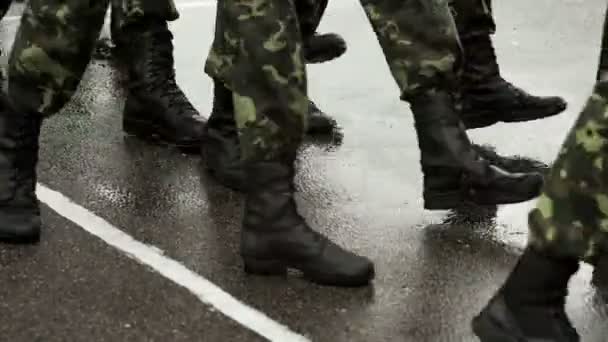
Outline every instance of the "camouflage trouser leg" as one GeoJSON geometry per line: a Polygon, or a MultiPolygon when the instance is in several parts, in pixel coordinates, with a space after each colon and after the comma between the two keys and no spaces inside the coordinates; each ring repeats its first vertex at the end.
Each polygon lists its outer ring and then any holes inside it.
{"type": "Polygon", "coordinates": [[[60,110],[73,94],[90,59],[91,53],[103,23],[108,1],[91,2],[86,0],[75,1],[57,0],[29,0],[22,16],[21,21],[9,59],[9,95],[20,110],[36,111],[44,115],[50,115],[60,110]]]}
{"type": "MultiPolygon", "coordinates": [[[[223,81],[234,93],[235,113],[245,159],[272,158],[283,151],[297,147],[305,131],[308,104],[306,71],[302,53],[302,43],[294,0],[260,0],[253,2],[246,0],[219,0],[216,24],[216,36],[206,63],[206,72],[212,77],[223,81]]],[[[401,97],[405,99],[440,88],[452,88],[455,83],[455,66],[460,57],[460,48],[456,34],[456,29],[446,0],[360,0],[381,44],[392,73],[401,91],[401,97]]]]}
{"type": "Polygon", "coordinates": [[[546,180],[545,188],[538,201],[537,206],[529,215],[530,236],[529,243],[536,248],[560,257],[575,257],[593,264],[597,257],[608,252],[608,116],[608,81],[601,81],[596,84],[595,90],[568,136],[546,180]]]}
{"type": "MultiPolygon", "coordinates": [[[[90,60],[92,52],[105,18],[109,0],[99,0],[95,1],[83,0],[30,0],[25,8],[9,60],[9,95],[20,110],[36,111],[45,116],[52,115],[61,109],[72,97],[90,60]]],[[[159,5],[156,1],[125,0],[125,15],[131,19],[124,21],[129,23],[145,16],[166,12],[167,8],[159,5]]]]}
{"type": "Polygon", "coordinates": [[[469,36],[480,35],[487,35],[495,33],[496,28],[492,13],[491,0],[449,0],[450,7],[458,30],[459,36],[461,39],[469,36]]]}
{"type": "MultiPolygon", "coordinates": [[[[537,207],[530,212],[529,219],[530,232],[529,245],[558,257],[574,257],[592,264],[596,264],[598,257],[608,254],[608,82],[606,64],[599,67],[603,76],[596,83],[594,91],[566,139],[546,181],[544,189],[537,203],[537,207]]],[[[604,27],[603,48],[607,48],[608,26],[604,27]]],[[[605,54],[601,54],[604,62],[605,54]]]]}
{"type": "Polygon", "coordinates": [[[0,20],[5,16],[12,2],[12,0],[0,0],[0,20]]]}
{"type": "Polygon", "coordinates": [[[406,101],[418,95],[432,92],[439,89],[452,91],[457,83],[462,56],[455,25],[446,0],[360,0],[371,23],[381,46],[393,77],[397,83],[401,92],[401,98],[406,101]]]}
{"type": "Polygon", "coordinates": [[[233,93],[236,121],[240,134],[242,157],[247,160],[273,159],[284,153],[291,153],[298,147],[307,127],[308,100],[307,95],[307,80],[302,48],[302,39],[294,0],[218,0],[215,38],[204,69],[211,77],[222,81],[233,93]]]}
{"type": "MultiPolygon", "coordinates": [[[[137,10],[137,4],[136,0],[111,0],[111,37],[114,42],[121,40],[127,44],[129,39],[134,39],[127,36],[124,31],[125,24],[135,24],[143,19],[143,12],[137,10]]],[[[153,16],[157,19],[168,21],[173,21],[179,19],[179,13],[173,0],[156,0],[152,1],[148,0],[154,6],[146,12],[146,18],[153,16]],[[147,15],[147,13],[151,13],[151,15],[147,15]]]]}

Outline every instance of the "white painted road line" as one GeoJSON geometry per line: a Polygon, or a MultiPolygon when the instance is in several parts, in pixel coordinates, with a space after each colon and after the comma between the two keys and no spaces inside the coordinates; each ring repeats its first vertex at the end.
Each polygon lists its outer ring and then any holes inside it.
{"type": "Polygon", "coordinates": [[[39,183],[36,192],[40,200],[60,215],[117,249],[177,284],[187,289],[204,303],[213,307],[220,312],[263,337],[271,341],[282,342],[311,342],[307,338],[292,331],[287,327],[273,320],[261,312],[241,302],[217,286],[198,274],[190,270],[180,263],[168,257],[164,256],[158,248],[142,243],[76,203],[62,194],[39,183]]]}
{"type": "MultiPolygon", "coordinates": [[[[201,1],[194,1],[175,4],[178,9],[178,10],[190,8],[211,7],[217,6],[216,5],[217,1],[213,0],[214,1],[205,0],[201,1]]],[[[17,21],[20,20],[21,16],[9,16],[2,19],[3,22],[17,21]]]]}

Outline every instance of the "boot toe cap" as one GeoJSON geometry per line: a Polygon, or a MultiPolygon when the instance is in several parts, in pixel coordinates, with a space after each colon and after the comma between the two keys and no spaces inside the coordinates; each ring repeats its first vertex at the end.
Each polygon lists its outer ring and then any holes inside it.
{"type": "MultiPolygon", "coordinates": [[[[507,304],[503,293],[500,292],[494,296],[483,310],[472,320],[472,329],[477,337],[483,342],[488,341],[507,341],[517,342],[521,341],[536,342],[580,342],[580,337],[569,321],[554,321],[549,325],[546,324],[546,319],[542,321],[543,333],[539,335],[538,331],[532,336],[524,330],[520,324],[521,316],[512,311],[507,304]]],[[[543,315],[542,310],[536,310],[535,314],[543,315]]],[[[525,315],[530,318],[530,312],[525,315]]]]}
{"type": "Polygon", "coordinates": [[[375,278],[375,267],[373,262],[369,259],[365,257],[357,255],[341,248],[331,242],[323,253],[320,259],[325,262],[315,262],[316,268],[315,272],[304,272],[309,274],[316,273],[315,277],[319,282],[331,285],[335,285],[349,287],[366,286],[375,278]]]}
{"type": "Polygon", "coordinates": [[[320,110],[315,104],[311,102],[310,106],[308,123],[308,127],[307,134],[328,134],[333,132],[338,126],[336,120],[335,120],[320,110]]]}
{"type": "Polygon", "coordinates": [[[501,184],[506,189],[511,189],[512,191],[534,195],[539,195],[543,185],[544,181],[543,175],[539,172],[511,173],[503,169],[493,165],[491,167],[496,176],[494,179],[496,184],[501,184]]]}
{"type": "Polygon", "coordinates": [[[487,179],[485,184],[471,187],[469,193],[474,203],[485,205],[495,205],[519,203],[531,200],[539,196],[541,192],[543,184],[543,176],[539,173],[534,172],[528,173],[509,173],[495,166],[490,166],[493,173],[491,177],[487,179]]]}
{"type": "Polygon", "coordinates": [[[513,173],[519,173],[534,172],[545,173],[549,168],[549,166],[541,161],[526,157],[517,155],[513,156],[503,156],[498,154],[492,146],[486,145],[481,145],[473,144],[472,147],[482,158],[490,163],[490,164],[495,165],[504,170],[513,173]]]}
{"type": "Polygon", "coordinates": [[[505,182],[506,190],[512,191],[512,201],[516,203],[526,201],[538,197],[541,193],[544,182],[543,176],[539,173],[535,172],[529,173],[516,173],[510,175],[511,181],[509,182],[505,182]]]}
{"type": "Polygon", "coordinates": [[[557,109],[565,110],[567,107],[567,103],[564,98],[557,96],[548,96],[542,98],[544,102],[545,102],[547,106],[551,106],[557,109]]]}
{"type": "Polygon", "coordinates": [[[559,114],[560,113],[567,109],[567,102],[562,98],[558,96],[548,96],[546,97],[541,97],[537,98],[536,105],[536,109],[541,117],[546,117],[559,114]]]}
{"type": "Polygon", "coordinates": [[[519,173],[512,176],[520,181],[517,182],[518,185],[532,196],[536,196],[540,195],[541,190],[544,183],[544,180],[542,174],[535,172],[528,173],[519,173]]]}
{"type": "Polygon", "coordinates": [[[347,49],[347,43],[340,35],[332,33],[327,34],[320,34],[314,35],[305,43],[305,57],[308,63],[323,63],[337,58],[343,55],[347,49]]]}

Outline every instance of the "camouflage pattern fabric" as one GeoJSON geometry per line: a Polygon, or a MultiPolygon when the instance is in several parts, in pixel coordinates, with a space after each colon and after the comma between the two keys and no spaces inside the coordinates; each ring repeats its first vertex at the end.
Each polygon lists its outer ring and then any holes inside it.
{"type": "MultiPolygon", "coordinates": [[[[482,82],[489,77],[494,76],[498,73],[498,67],[495,61],[495,57],[492,50],[488,51],[487,48],[479,49],[475,42],[466,39],[482,36],[488,36],[494,34],[496,30],[495,22],[493,17],[491,0],[448,0],[448,4],[457,28],[458,36],[462,42],[468,42],[463,47],[465,50],[466,66],[463,71],[463,75],[464,79],[476,83],[482,82]]],[[[296,0],[296,6],[300,17],[303,37],[312,34],[318,27],[327,6],[327,0],[296,0]]]]}
{"type": "Polygon", "coordinates": [[[116,19],[120,26],[126,26],[140,21],[145,18],[156,17],[161,18],[167,21],[173,21],[179,19],[179,14],[173,0],[111,0],[112,7],[112,11],[120,14],[120,17],[113,17],[113,20],[116,19]]]}
{"type": "Polygon", "coordinates": [[[217,8],[216,33],[206,64],[205,71],[212,77],[223,81],[233,92],[236,124],[239,130],[244,159],[258,158],[271,159],[284,152],[297,148],[307,127],[307,116],[308,108],[306,71],[303,56],[301,35],[294,0],[219,0],[217,8]]]}
{"type": "MultiPolygon", "coordinates": [[[[90,60],[94,46],[99,36],[110,0],[100,0],[92,2],[87,0],[30,0],[25,8],[9,59],[8,76],[8,94],[18,109],[25,111],[35,111],[45,116],[52,115],[61,109],[72,97],[90,60]]],[[[171,0],[162,1],[142,0],[121,0],[121,6],[128,20],[124,20],[124,25],[137,22],[145,17],[152,16],[173,20],[177,17],[177,12],[171,0]]]]}
{"type": "Polygon", "coordinates": [[[530,212],[529,219],[530,232],[529,243],[533,247],[558,257],[574,257],[592,264],[596,263],[599,257],[608,253],[608,76],[608,70],[605,65],[608,33],[608,26],[604,26],[601,62],[598,74],[598,79],[593,92],[573,127],[570,131],[547,178],[543,192],[538,200],[536,208],[530,212]]]}
{"type": "MultiPolygon", "coordinates": [[[[217,9],[216,34],[204,69],[211,77],[221,80],[234,94],[235,113],[241,141],[243,159],[273,159],[298,147],[307,126],[307,112],[308,108],[306,68],[302,54],[302,37],[296,12],[296,0],[219,0],[217,9]]],[[[446,0],[360,0],[382,47],[392,74],[400,89],[402,99],[408,99],[419,94],[431,92],[440,87],[451,88],[456,80],[455,70],[461,54],[454,23],[446,0]]]]}
{"type": "MultiPolygon", "coordinates": [[[[491,0],[449,0],[448,3],[460,37],[461,38],[473,35],[486,34],[484,35],[494,34],[496,30],[496,26],[493,17],[491,0]]],[[[328,4],[328,0],[296,0],[297,11],[301,21],[301,27],[303,36],[314,33],[317,29],[328,4]]]]}
{"type": "MultiPolygon", "coordinates": [[[[142,2],[146,2],[146,0],[111,0],[112,27],[113,33],[119,34],[119,28],[124,27],[132,18],[136,23],[143,15],[142,7],[142,2]]],[[[179,13],[173,0],[159,0],[155,1],[150,1],[150,5],[146,4],[148,12],[155,13],[163,13],[167,21],[177,20],[179,17],[179,13]]],[[[0,19],[2,19],[6,14],[13,0],[0,0],[0,19]]],[[[317,9],[318,4],[314,4],[314,9],[317,9]]],[[[311,0],[303,0],[309,2],[315,2],[311,0]]],[[[325,6],[327,5],[327,1],[325,1],[325,6]]],[[[320,22],[320,17],[318,19],[320,22]]],[[[318,21],[316,25],[318,26],[318,21]]]]}
{"type": "Polygon", "coordinates": [[[111,35],[113,40],[120,39],[128,43],[128,39],[137,39],[128,36],[123,29],[130,24],[136,24],[144,19],[144,13],[146,18],[150,18],[151,15],[158,14],[162,15],[161,19],[168,21],[173,21],[178,19],[180,15],[173,0],[110,0],[111,4],[111,35]],[[145,3],[146,8],[141,5],[145,3]]]}
{"type": "Polygon", "coordinates": [[[401,99],[408,100],[413,97],[430,92],[440,88],[454,89],[457,79],[454,67],[461,62],[461,50],[458,42],[456,27],[446,1],[438,0],[420,0],[410,1],[388,0],[360,0],[366,14],[374,30],[389,66],[391,72],[401,91],[401,99]]]}

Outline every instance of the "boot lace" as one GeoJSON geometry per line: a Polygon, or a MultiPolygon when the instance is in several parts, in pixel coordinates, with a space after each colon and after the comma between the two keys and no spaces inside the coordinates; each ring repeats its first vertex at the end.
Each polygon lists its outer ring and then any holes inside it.
{"type": "Polygon", "coordinates": [[[176,83],[174,64],[173,50],[170,42],[173,37],[171,32],[156,32],[152,34],[151,43],[146,45],[146,53],[149,57],[146,61],[146,68],[149,81],[147,90],[151,92],[155,90],[161,90],[160,95],[167,100],[170,107],[177,109],[177,112],[183,115],[193,116],[196,110],[176,83]]]}
{"type": "Polygon", "coordinates": [[[514,85],[506,80],[501,76],[497,75],[496,78],[496,83],[503,87],[509,92],[519,99],[523,99],[529,97],[528,93],[522,89],[514,85]]]}
{"type": "Polygon", "coordinates": [[[496,71],[493,74],[494,82],[497,86],[503,88],[514,95],[517,98],[521,99],[527,97],[528,95],[524,90],[514,85],[506,80],[500,75],[499,71],[499,67],[497,63],[497,58],[495,48],[491,43],[480,54],[483,60],[487,61],[491,61],[491,69],[496,71]]]}

